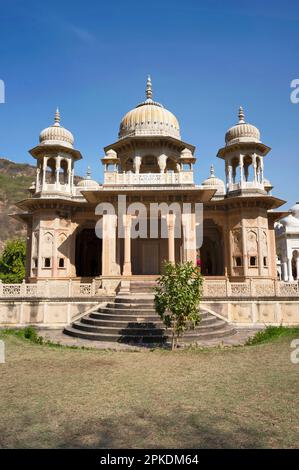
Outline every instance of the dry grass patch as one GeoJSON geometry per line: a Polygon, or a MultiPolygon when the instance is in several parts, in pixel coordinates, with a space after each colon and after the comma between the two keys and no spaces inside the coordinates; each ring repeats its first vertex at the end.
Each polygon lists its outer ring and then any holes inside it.
{"type": "Polygon", "coordinates": [[[36,345],[12,336],[6,336],[6,364],[0,364],[0,383],[1,387],[0,408],[0,447],[12,447],[68,448],[83,447],[188,447],[207,448],[296,447],[298,443],[299,423],[298,373],[299,366],[290,363],[290,339],[283,338],[272,343],[222,350],[217,349],[201,351],[192,350],[172,352],[158,350],[151,352],[114,352],[94,350],[74,350],[36,345]]]}

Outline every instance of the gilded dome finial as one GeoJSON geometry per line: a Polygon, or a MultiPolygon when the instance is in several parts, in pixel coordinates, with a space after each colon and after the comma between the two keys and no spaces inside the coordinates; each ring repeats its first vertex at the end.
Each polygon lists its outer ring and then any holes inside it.
{"type": "Polygon", "coordinates": [[[245,116],[244,111],[242,106],[240,106],[239,109],[238,118],[239,116],[239,123],[245,123],[245,116]]]}
{"type": "Polygon", "coordinates": [[[60,126],[60,114],[58,106],[56,109],[54,121],[54,125],[56,126],[60,126]]]}
{"type": "Polygon", "coordinates": [[[152,99],[152,84],[150,75],[148,75],[146,87],[146,98],[148,99],[152,99]]]}

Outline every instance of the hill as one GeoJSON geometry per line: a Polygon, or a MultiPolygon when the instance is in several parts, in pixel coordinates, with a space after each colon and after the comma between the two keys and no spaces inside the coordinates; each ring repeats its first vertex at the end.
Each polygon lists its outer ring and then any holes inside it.
{"type": "MultiPolygon", "coordinates": [[[[2,250],[6,240],[26,237],[26,230],[24,225],[20,222],[11,218],[8,214],[15,212],[17,209],[14,204],[19,201],[28,197],[28,189],[35,180],[36,170],[34,166],[28,164],[16,163],[4,158],[0,158],[0,251],[2,250]]],[[[76,177],[75,181],[82,178],[76,177]]]]}

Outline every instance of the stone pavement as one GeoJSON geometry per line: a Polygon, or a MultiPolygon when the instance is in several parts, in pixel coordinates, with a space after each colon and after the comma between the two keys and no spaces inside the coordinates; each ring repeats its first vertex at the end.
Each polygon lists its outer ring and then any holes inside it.
{"type": "MultiPolygon", "coordinates": [[[[95,341],[71,337],[63,334],[62,330],[55,329],[40,329],[39,334],[47,340],[50,340],[51,342],[60,344],[64,346],[71,346],[100,349],[104,350],[125,351],[149,351],[155,346],[151,345],[136,345],[114,342],[95,341]]],[[[208,347],[223,346],[223,347],[244,345],[248,338],[252,337],[255,333],[262,328],[235,328],[237,332],[235,335],[217,339],[218,340],[204,340],[196,343],[197,346],[202,347],[208,347]]],[[[187,343],[182,347],[187,347],[192,345],[187,343]]]]}

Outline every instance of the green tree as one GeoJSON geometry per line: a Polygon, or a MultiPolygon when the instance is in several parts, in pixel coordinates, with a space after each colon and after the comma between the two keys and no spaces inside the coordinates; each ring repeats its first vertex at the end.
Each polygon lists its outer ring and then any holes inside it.
{"type": "Polygon", "coordinates": [[[7,242],[2,253],[0,257],[0,280],[6,283],[21,283],[25,276],[25,268],[26,246],[25,241],[20,239],[21,240],[12,240],[7,242]]]}
{"type": "Polygon", "coordinates": [[[201,319],[199,311],[199,304],[201,299],[203,279],[199,267],[195,266],[192,262],[177,264],[166,262],[164,265],[164,272],[157,281],[158,285],[155,289],[155,307],[166,328],[172,328],[172,349],[176,349],[178,342],[178,338],[183,336],[184,331],[188,329],[193,328],[199,323],[201,319]]]}

